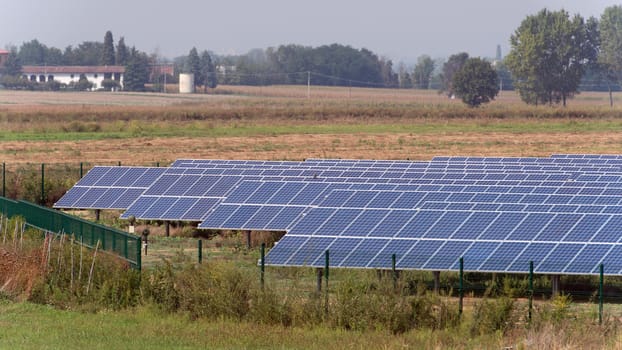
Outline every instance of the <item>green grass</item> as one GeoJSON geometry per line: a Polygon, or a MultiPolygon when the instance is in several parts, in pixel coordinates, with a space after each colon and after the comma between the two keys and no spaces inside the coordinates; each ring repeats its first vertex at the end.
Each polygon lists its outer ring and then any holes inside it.
{"type": "Polygon", "coordinates": [[[165,314],[150,307],[143,307],[117,312],[105,312],[94,314],[58,310],[50,307],[28,303],[18,303],[0,302],[0,348],[5,349],[212,349],[379,349],[427,348],[438,346],[445,348],[472,348],[501,347],[501,341],[497,335],[471,339],[462,336],[458,330],[433,332],[429,330],[414,331],[401,335],[393,335],[384,331],[368,331],[364,333],[320,327],[306,328],[291,328],[225,320],[190,320],[183,315],[165,314]]]}
{"type": "Polygon", "coordinates": [[[452,133],[493,133],[502,132],[514,134],[543,133],[606,132],[622,132],[622,120],[597,120],[533,119],[531,120],[484,120],[470,121],[460,120],[396,122],[376,123],[354,122],[324,124],[302,123],[279,125],[244,123],[226,123],[219,125],[203,122],[164,122],[154,123],[135,121],[129,127],[105,126],[100,131],[75,132],[59,130],[26,130],[0,133],[0,141],[61,141],[123,139],[141,137],[156,138],[179,137],[205,138],[274,136],[300,134],[392,134],[401,133],[415,135],[430,135],[452,133]]]}

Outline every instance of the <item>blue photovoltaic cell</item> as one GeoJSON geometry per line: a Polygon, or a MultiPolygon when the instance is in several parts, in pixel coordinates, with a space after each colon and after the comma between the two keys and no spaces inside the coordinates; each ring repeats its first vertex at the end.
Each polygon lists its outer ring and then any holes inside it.
{"type": "MultiPolygon", "coordinates": [[[[335,239],[334,237],[310,237],[306,242],[299,247],[287,262],[289,264],[297,266],[314,266],[313,263],[324,255],[328,247],[335,239]]],[[[322,267],[324,264],[322,260],[322,267]]]]}
{"type": "Polygon", "coordinates": [[[225,222],[240,206],[238,205],[217,205],[213,211],[206,215],[203,221],[199,226],[199,228],[222,228],[225,222]]]}
{"type": "MultiPolygon", "coordinates": [[[[363,240],[362,238],[349,238],[339,237],[328,247],[329,253],[329,263],[335,266],[342,266],[343,261],[349,255],[358,247],[363,240]]],[[[320,256],[315,262],[315,266],[324,266],[325,260],[320,256]]]]}
{"type": "MultiPolygon", "coordinates": [[[[600,227],[596,234],[592,236],[591,242],[601,242],[610,243],[619,242],[622,236],[620,230],[622,223],[622,216],[615,215],[610,218],[604,225],[600,227]]],[[[595,230],[592,228],[592,232],[595,230]]]]}
{"type": "MultiPolygon", "coordinates": [[[[97,208],[113,208],[113,205],[119,197],[123,195],[126,190],[125,188],[110,188],[105,191],[105,193],[94,202],[93,201],[92,207],[97,208]]],[[[125,208],[120,208],[123,209],[125,208]]]]}
{"type": "Polygon", "coordinates": [[[179,198],[169,209],[164,212],[160,218],[161,219],[180,220],[189,209],[199,200],[195,198],[179,198]]]}
{"type": "Polygon", "coordinates": [[[465,212],[460,211],[456,212],[445,212],[439,219],[426,233],[424,237],[427,238],[437,238],[441,239],[451,237],[454,233],[461,225],[472,213],[470,212],[465,212]]]}
{"type": "Polygon", "coordinates": [[[111,167],[95,167],[92,169],[76,183],[76,186],[94,186],[95,183],[100,180],[102,176],[103,176],[108,172],[111,167]]]}
{"type": "Polygon", "coordinates": [[[411,243],[412,248],[403,258],[399,259],[396,266],[399,268],[414,269],[422,269],[424,265],[436,252],[438,248],[446,242],[439,240],[418,240],[414,245],[411,243]]]}
{"type": "Polygon", "coordinates": [[[359,246],[348,255],[346,259],[341,262],[341,265],[347,267],[357,267],[361,268],[367,266],[372,258],[381,251],[388,241],[383,239],[366,239],[361,242],[359,246]]]}
{"type": "Polygon", "coordinates": [[[216,198],[201,198],[179,219],[185,221],[202,221],[207,214],[218,204],[220,200],[216,198]]]}
{"type": "Polygon", "coordinates": [[[305,208],[303,207],[285,207],[263,228],[267,230],[280,231],[284,231],[292,227],[292,225],[302,218],[302,215],[305,208]]]}
{"type": "Polygon", "coordinates": [[[235,212],[235,215],[233,215],[227,219],[222,226],[224,228],[236,229],[236,228],[240,227],[247,221],[256,213],[257,209],[256,207],[248,206],[243,206],[235,212]]]}
{"type": "Polygon", "coordinates": [[[74,204],[75,208],[90,208],[93,206],[90,204],[96,202],[107,190],[107,188],[96,187],[92,187],[85,192],[74,204]]]}
{"type": "Polygon", "coordinates": [[[191,186],[184,193],[185,196],[205,196],[208,191],[217,181],[221,177],[217,176],[202,176],[191,186]]]}
{"type": "Polygon", "coordinates": [[[177,181],[172,184],[164,193],[164,195],[169,196],[180,196],[184,195],[186,191],[200,179],[200,175],[186,175],[179,177],[177,181]]]}
{"type": "Polygon", "coordinates": [[[524,242],[503,242],[487,257],[482,265],[477,269],[480,271],[506,271],[508,267],[520,253],[524,250],[528,243],[524,242]]]}
{"type": "Polygon", "coordinates": [[[415,213],[408,211],[395,210],[393,211],[389,211],[382,221],[370,232],[369,236],[376,237],[382,237],[386,238],[395,236],[399,232],[403,229],[406,224],[414,217],[415,213]]]}
{"type": "Polygon", "coordinates": [[[307,185],[302,182],[286,182],[279,190],[275,192],[273,196],[265,204],[287,204],[307,185]]]}
{"type": "Polygon", "coordinates": [[[414,216],[410,222],[406,225],[404,227],[397,235],[397,237],[402,238],[416,238],[423,237],[426,233],[439,219],[444,213],[443,211],[418,211],[414,216]]]}
{"type": "Polygon", "coordinates": [[[73,204],[81,198],[88,190],[88,187],[72,187],[64,196],[55,203],[55,207],[60,208],[79,208],[73,204]]]}
{"type": "Polygon", "coordinates": [[[176,202],[177,198],[167,197],[162,197],[160,198],[153,198],[153,204],[145,212],[141,214],[140,218],[151,219],[158,219],[176,202]]]}
{"type": "Polygon", "coordinates": [[[595,257],[604,257],[607,253],[612,247],[611,245],[599,244],[589,244],[584,246],[583,250],[577,254],[577,255],[571,262],[570,260],[568,267],[562,272],[571,273],[580,273],[584,274],[591,273],[594,268],[593,262],[595,257]]]}
{"type": "Polygon", "coordinates": [[[521,253],[507,269],[508,272],[529,272],[529,265],[530,261],[534,261],[534,272],[541,272],[536,268],[539,262],[543,261],[546,257],[553,249],[557,245],[554,243],[532,243],[521,253]]]}
{"type": "Polygon", "coordinates": [[[113,185],[116,181],[126,173],[128,169],[127,167],[111,167],[108,171],[105,176],[103,176],[96,182],[92,185],[97,186],[108,187],[113,185]]]}
{"type": "Polygon", "coordinates": [[[472,241],[447,241],[436,253],[435,255],[430,258],[423,268],[427,270],[447,270],[451,268],[456,262],[459,258],[464,256],[465,251],[472,245],[472,241]]]}
{"type": "Polygon", "coordinates": [[[333,215],[336,209],[322,208],[318,208],[309,211],[296,225],[292,227],[289,233],[296,234],[313,234],[329,217],[333,215]]]}
{"type": "Polygon", "coordinates": [[[249,230],[261,230],[268,225],[268,224],[283,208],[279,206],[257,206],[257,210],[254,216],[245,223],[240,229],[249,230]]]}
{"type": "Polygon", "coordinates": [[[352,221],[351,225],[342,231],[342,235],[347,236],[366,236],[370,234],[373,230],[382,220],[387,214],[387,212],[383,210],[368,209],[361,212],[359,216],[352,221]]]}
{"type": "Polygon", "coordinates": [[[494,221],[499,214],[495,212],[473,212],[471,216],[465,219],[464,222],[458,229],[451,237],[453,239],[469,239],[473,240],[477,238],[481,233],[485,231],[488,226],[494,221]]]}
{"type": "Polygon", "coordinates": [[[145,197],[140,197],[132,204],[130,208],[124,212],[121,216],[122,219],[127,219],[131,217],[141,217],[144,212],[154,203],[153,198],[145,197]]]}
{"type": "Polygon", "coordinates": [[[565,268],[581,249],[585,245],[581,244],[565,244],[561,243],[551,251],[547,257],[540,263],[536,265],[534,264],[534,270],[543,273],[553,273],[563,271],[565,270],[565,268]]]}
{"type": "Polygon", "coordinates": [[[296,252],[310,237],[305,237],[285,235],[282,239],[277,242],[274,248],[271,249],[265,259],[266,264],[271,265],[275,265],[280,266],[285,265],[296,252]]]}
{"type": "Polygon", "coordinates": [[[363,211],[359,209],[341,209],[335,211],[335,213],[319,226],[315,234],[324,235],[326,234],[331,235],[341,235],[346,229],[363,211]]]}
{"type": "MultiPolygon", "coordinates": [[[[478,270],[479,266],[483,264],[486,259],[501,243],[500,242],[476,241],[462,254],[464,266],[462,267],[466,270],[474,271],[478,270]]],[[[454,265],[452,265],[452,269],[459,269],[459,261],[455,261],[454,265]]]]}
{"type": "MultiPolygon", "coordinates": [[[[622,272],[622,245],[614,245],[609,252],[603,257],[601,262],[603,265],[604,270],[606,274],[613,274],[620,275],[622,272]]],[[[598,273],[598,267],[597,264],[590,273],[598,273]]],[[[600,256],[596,256],[596,259],[600,258],[600,256]]]]}
{"type": "Polygon", "coordinates": [[[413,241],[409,240],[395,239],[397,240],[387,240],[388,242],[380,252],[374,256],[370,256],[371,261],[366,267],[388,268],[392,268],[392,256],[395,255],[396,257],[396,262],[403,258],[410,249],[412,247],[413,241]]]}

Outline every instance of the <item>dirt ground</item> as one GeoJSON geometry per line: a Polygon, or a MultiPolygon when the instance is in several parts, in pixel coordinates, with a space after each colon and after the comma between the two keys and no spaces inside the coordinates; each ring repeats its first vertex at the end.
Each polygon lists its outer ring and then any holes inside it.
{"type": "Polygon", "coordinates": [[[301,160],[307,158],[403,159],[428,160],[435,156],[446,155],[499,156],[547,156],[553,153],[622,153],[622,133],[608,132],[604,133],[529,133],[525,134],[507,133],[465,133],[422,135],[400,134],[328,134],[314,135],[298,134],[281,136],[196,138],[147,138],[76,141],[25,141],[1,142],[2,160],[9,164],[32,163],[74,163],[85,162],[106,164],[119,161],[128,165],[144,165],[160,162],[161,166],[179,158],[250,159],[275,160],[301,160]]]}

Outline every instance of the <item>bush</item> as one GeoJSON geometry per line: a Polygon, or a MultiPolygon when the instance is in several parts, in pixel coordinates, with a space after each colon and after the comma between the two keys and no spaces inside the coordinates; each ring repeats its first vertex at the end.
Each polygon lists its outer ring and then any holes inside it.
{"type": "Polygon", "coordinates": [[[486,298],[475,304],[474,309],[473,321],[471,325],[471,333],[473,336],[491,333],[498,331],[505,332],[513,324],[512,315],[514,308],[514,300],[508,297],[503,296],[492,300],[486,298]]]}

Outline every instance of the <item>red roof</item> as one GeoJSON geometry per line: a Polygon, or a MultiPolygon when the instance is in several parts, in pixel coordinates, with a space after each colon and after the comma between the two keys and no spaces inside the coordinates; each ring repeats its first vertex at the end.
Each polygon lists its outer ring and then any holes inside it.
{"type": "Polygon", "coordinates": [[[0,48],[0,55],[7,55],[11,52],[5,50],[1,50],[0,48]]]}
{"type": "Polygon", "coordinates": [[[101,74],[106,73],[125,73],[125,66],[22,66],[22,73],[27,74],[92,74],[97,73],[101,74]]]}

